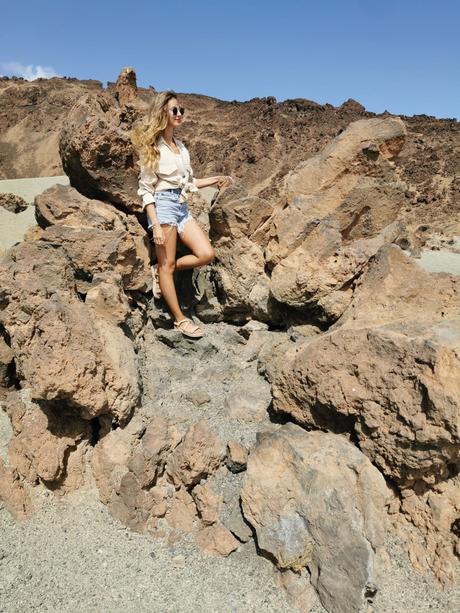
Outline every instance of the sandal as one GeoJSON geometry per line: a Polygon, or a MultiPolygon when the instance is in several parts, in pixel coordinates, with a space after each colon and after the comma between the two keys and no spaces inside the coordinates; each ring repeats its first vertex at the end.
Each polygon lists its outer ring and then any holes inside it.
{"type": "Polygon", "coordinates": [[[151,266],[152,278],[152,290],[154,298],[158,299],[160,298],[162,294],[159,282],[158,264],[155,264],[151,266]]]}
{"type": "Polygon", "coordinates": [[[187,318],[174,322],[174,327],[180,331],[185,336],[193,338],[199,338],[203,336],[203,332],[197,332],[200,331],[199,326],[195,325],[191,319],[187,318]]]}

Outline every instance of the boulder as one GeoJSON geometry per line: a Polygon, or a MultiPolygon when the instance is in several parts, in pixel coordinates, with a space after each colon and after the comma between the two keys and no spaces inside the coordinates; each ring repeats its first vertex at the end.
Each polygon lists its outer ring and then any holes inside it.
{"type": "Polygon", "coordinates": [[[180,443],[181,437],[175,426],[163,417],[158,416],[152,419],[146,427],[139,418],[133,418],[126,427],[107,432],[97,444],[92,457],[92,467],[101,500],[108,508],[112,515],[134,530],[142,532],[149,529],[149,520],[153,517],[160,517],[165,515],[174,494],[174,488],[163,479],[165,464],[170,453],[180,443]]]}
{"type": "Polygon", "coordinates": [[[393,183],[397,180],[391,161],[401,150],[405,140],[406,130],[404,123],[398,116],[385,119],[364,119],[352,123],[317,155],[301,163],[285,176],[284,195],[284,206],[276,208],[271,218],[270,239],[266,251],[267,261],[274,267],[304,240],[321,220],[337,214],[340,229],[348,236],[356,223],[362,227],[370,224],[375,226],[374,234],[393,221],[403,199],[399,193],[401,189],[393,183]],[[369,160],[369,153],[371,149],[375,152],[369,160]]]}
{"type": "Polygon", "coordinates": [[[359,450],[342,436],[323,432],[306,432],[298,426],[290,423],[271,433],[258,433],[256,445],[251,451],[241,493],[242,508],[245,517],[255,529],[258,546],[282,569],[300,570],[308,566],[313,585],[326,609],[333,612],[357,611],[377,593],[375,552],[382,548],[385,525],[385,507],[389,493],[381,474],[359,450]]]}
{"type": "Polygon", "coordinates": [[[10,418],[14,433],[9,445],[9,455],[10,463],[16,473],[21,475],[31,486],[41,482],[61,494],[77,489],[84,484],[86,466],[85,455],[91,442],[92,434],[91,424],[64,407],[57,409],[41,406],[30,398],[30,389],[19,392],[10,392],[7,397],[6,410],[10,418]]]}
{"type": "Polygon", "coordinates": [[[141,201],[137,195],[139,169],[135,163],[134,153],[130,138],[130,131],[135,121],[141,118],[147,110],[147,106],[137,95],[137,87],[135,83],[135,75],[132,70],[120,76],[115,91],[106,90],[81,96],[70,110],[59,138],[59,151],[64,171],[69,177],[70,185],[89,198],[94,198],[116,204],[127,212],[141,212],[141,201]]]}
{"type": "Polygon", "coordinates": [[[273,409],[289,415],[304,426],[353,433],[358,439],[360,448],[386,475],[401,486],[422,489],[447,477],[452,463],[457,462],[460,449],[460,436],[458,414],[460,399],[460,381],[457,374],[460,363],[460,319],[431,324],[410,322],[388,324],[373,328],[353,329],[342,329],[314,338],[291,348],[285,356],[284,366],[275,374],[273,384],[273,409]]]}
{"type": "Polygon", "coordinates": [[[361,238],[344,244],[341,232],[335,226],[321,222],[310,234],[306,240],[302,243],[273,269],[270,284],[270,291],[278,301],[297,308],[321,306],[326,320],[335,320],[341,315],[351,301],[352,291],[348,291],[355,278],[361,274],[369,261],[384,244],[395,241],[403,231],[403,225],[396,222],[386,227],[377,236],[370,238],[361,238]],[[336,297],[339,293],[345,298],[341,300],[336,297]]]}
{"type": "Polygon", "coordinates": [[[36,197],[35,202],[36,218],[42,229],[33,233],[33,240],[38,240],[62,247],[76,272],[79,290],[84,293],[86,285],[97,272],[115,271],[121,275],[124,287],[129,290],[145,291],[151,286],[150,269],[150,255],[146,234],[135,218],[120,211],[105,202],[83,196],[72,186],[55,185],[36,197]]]}
{"type": "Polygon", "coordinates": [[[196,541],[199,547],[206,553],[210,555],[217,555],[226,557],[238,548],[239,543],[229,530],[220,524],[214,524],[214,525],[206,527],[199,531],[196,537],[196,541]]]}
{"type": "Polygon", "coordinates": [[[349,306],[331,330],[374,327],[393,322],[415,321],[428,323],[460,318],[460,276],[444,273],[430,274],[419,265],[417,259],[411,257],[396,245],[384,245],[376,254],[366,272],[359,279],[349,306]]]}
{"type": "MultiPolygon", "coordinates": [[[[11,349],[14,354],[17,377],[24,387],[31,387],[31,399],[51,403],[59,409],[69,407],[86,420],[104,414],[109,414],[119,423],[126,422],[139,398],[136,358],[132,342],[111,317],[99,318],[92,299],[86,305],[76,291],[74,276],[75,272],[65,251],[46,242],[37,241],[20,243],[11,249],[0,265],[0,321],[9,336],[11,349]]],[[[119,315],[127,314],[126,306],[120,306],[119,315]]],[[[120,286],[115,294],[121,301],[122,291],[120,286]]]]}
{"type": "Polygon", "coordinates": [[[208,426],[205,421],[201,420],[190,426],[182,442],[174,451],[169,458],[166,468],[167,473],[170,478],[178,487],[182,484],[187,488],[191,488],[209,475],[214,473],[223,462],[226,454],[225,446],[218,436],[208,426]]]}

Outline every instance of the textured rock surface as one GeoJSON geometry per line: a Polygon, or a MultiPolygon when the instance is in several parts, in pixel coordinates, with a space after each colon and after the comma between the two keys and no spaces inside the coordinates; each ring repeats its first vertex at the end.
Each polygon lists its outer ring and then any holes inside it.
{"type": "Polygon", "coordinates": [[[75,270],[64,251],[56,249],[51,243],[37,241],[21,243],[10,250],[0,265],[1,288],[0,293],[1,310],[0,321],[9,335],[11,348],[14,353],[17,377],[32,389],[32,399],[57,402],[63,401],[86,419],[109,412],[121,422],[129,416],[139,397],[135,356],[132,343],[115,323],[95,317],[95,310],[85,304],[77,294],[74,279],[75,270]]]}
{"type": "Polygon", "coordinates": [[[11,465],[28,483],[35,485],[40,481],[63,494],[67,491],[79,488],[83,483],[86,466],[85,457],[92,435],[91,425],[64,406],[55,408],[43,407],[31,400],[27,390],[22,390],[21,393],[11,392],[7,397],[6,409],[11,421],[14,433],[9,446],[9,460],[11,465]]]}
{"type": "Polygon", "coordinates": [[[138,170],[135,165],[129,131],[134,120],[139,118],[145,109],[140,100],[138,105],[120,106],[114,94],[108,91],[103,91],[95,95],[91,94],[81,97],[70,110],[59,140],[59,151],[63,167],[70,180],[70,184],[85,196],[115,203],[127,211],[139,211],[141,207],[136,193],[138,180],[138,170]]]}
{"type": "Polygon", "coordinates": [[[445,478],[449,473],[449,465],[458,461],[460,446],[458,411],[460,396],[460,383],[456,374],[459,368],[460,332],[459,322],[449,321],[431,325],[405,323],[355,330],[338,330],[293,348],[285,358],[285,365],[277,374],[273,385],[274,409],[288,413],[303,425],[353,433],[357,436],[361,449],[384,473],[402,486],[423,487],[423,483],[432,484],[445,478]]]}
{"type": "Polygon", "coordinates": [[[125,289],[146,291],[151,284],[150,277],[150,257],[147,239],[144,231],[133,216],[127,215],[108,204],[82,195],[73,187],[57,185],[46,190],[35,199],[36,216],[42,230],[36,230],[32,235],[33,239],[61,246],[78,273],[79,279],[79,291],[84,291],[84,282],[91,278],[96,272],[114,271],[120,273],[125,289]]]}
{"type": "Polygon", "coordinates": [[[259,435],[257,445],[251,452],[241,494],[244,515],[256,530],[258,546],[273,558],[280,568],[299,570],[304,567],[309,567],[312,583],[328,611],[360,610],[367,598],[372,598],[377,590],[374,566],[374,552],[383,545],[385,506],[389,494],[382,476],[363,454],[341,436],[319,432],[306,432],[293,423],[280,428],[276,433],[259,435]]]}
{"type": "Polygon", "coordinates": [[[24,519],[32,513],[33,509],[28,493],[24,486],[20,481],[16,470],[5,465],[4,461],[0,457],[0,502],[4,504],[13,517],[18,520],[24,519]]]}
{"type": "MultiPolygon", "coordinates": [[[[38,227],[28,231],[25,244],[14,247],[0,265],[0,368],[4,386],[23,388],[7,406],[14,429],[7,460],[0,464],[0,496],[18,517],[29,511],[28,492],[46,487],[62,494],[82,486],[87,457],[101,497],[113,515],[134,530],[167,539],[170,546],[187,538],[208,554],[234,557],[253,546],[253,529],[260,545],[282,569],[281,581],[292,598],[318,611],[309,576],[327,610],[359,610],[382,583],[374,567],[385,529],[382,513],[386,495],[382,477],[362,452],[399,488],[387,507],[417,569],[431,569],[444,584],[455,580],[459,554],[458,413],[459,298],[458,276],[429,274],[391,242],[417,254],[450,243],[450,237],[434,238],[433,229],[457,232],[458,191],[455,123],[418,118],[374,117],[353,100],[336,109],[303,100],[278,102],[272,98],[248,100],[241,120],[241,105],[183,94],[190,123],[184,126],[184,140],[190,147],[196,176],[231,173],[241,179],[211,202],[200,201],[200,221],[216,247],[217,262],[194,276],[198,294],[190,299],[181,278],[177,293],[207,322],[255,320],[237,330],[224,324],[196,343],[167,328],[164,304],[149,304],[149,252],[145,233],[133,214],[139,212],[136,165],[129,143],[129,128],[145,109],[152,93],[138,90],[134,71],[129,67],[104,92],[95,87],[73,107],[61,137],[61,153],[73,187],[52,188],[35,200],[38,227]],[[293,418],[306,427],[337,433],[305,432],[298,426],[269,423],[270,415],[275,422],[293,418]],[[224,140],[216,128],[227,120],[236,129],[224,140]],[[252,527],[243,519],[238,498],[244,478],[243,499],[252,527]],[[268,385],[261,374],[273,382],[274,407],[268,385]],[[271,326],[288,329],[287,333],[268,331],[271,326]],[[256,431],[268,429],[254,445],[256,431]]],[[[24,105],[6,113],[1,106],[20,86],[0,80],[0,152],[0,172],[4,171],[9,137],[37,103],[41,89],[53,86],[59,100],[61,80],[23,85],[24,105]]],[[[187,565],[183,553],[173,557],[173,568],[187,565]]]]}

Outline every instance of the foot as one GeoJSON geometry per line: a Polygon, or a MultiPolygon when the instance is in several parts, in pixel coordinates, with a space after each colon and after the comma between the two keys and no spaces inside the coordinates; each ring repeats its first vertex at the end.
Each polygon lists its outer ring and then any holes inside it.
{"type": "Polygon", "coordinates": [[[199,338],[203,336],[203,333],[199,326],[195,325],[189,318],[185,318],[181,320],[174,322],[174,327],[180,331],[181,331],[183,335],[188,337],[195,338],[199,338]]]}
{"type": "Polygon", "coordinates": [[[158,264],[155,264],[151,266],[152,278],[152,287],[153,295],[156,299],[160,298],[162,294],[159,282],[158,264]]]}

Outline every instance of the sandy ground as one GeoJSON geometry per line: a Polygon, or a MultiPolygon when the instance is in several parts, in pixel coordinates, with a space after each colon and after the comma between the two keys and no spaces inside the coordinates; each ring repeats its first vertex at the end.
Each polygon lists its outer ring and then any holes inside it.
{"type": "Polygon", "coordinates": [[[433,251],[431,250],[423,250],[420,257],[417,260],[418,264],[428,272],[433,273],[445,272],[456,275],[460,275],[460,253],[456,253],[446,250],[433,251]]]}
{"type": "Polygon", "coordinates": [[[22,241],[24,234],[29,227],[35,225],[34,207],[32,206],[35,196],[41,193],[46,189],[58,183],[65,185],[70,184],[67,175],[62,176],[1,180],[0,183],[0,193],[12,193],[22,197],[30,206],[24,211],[18,214],[12,213],[0,207],[0,255],[9,248],[18,242],[22,241]]]}

